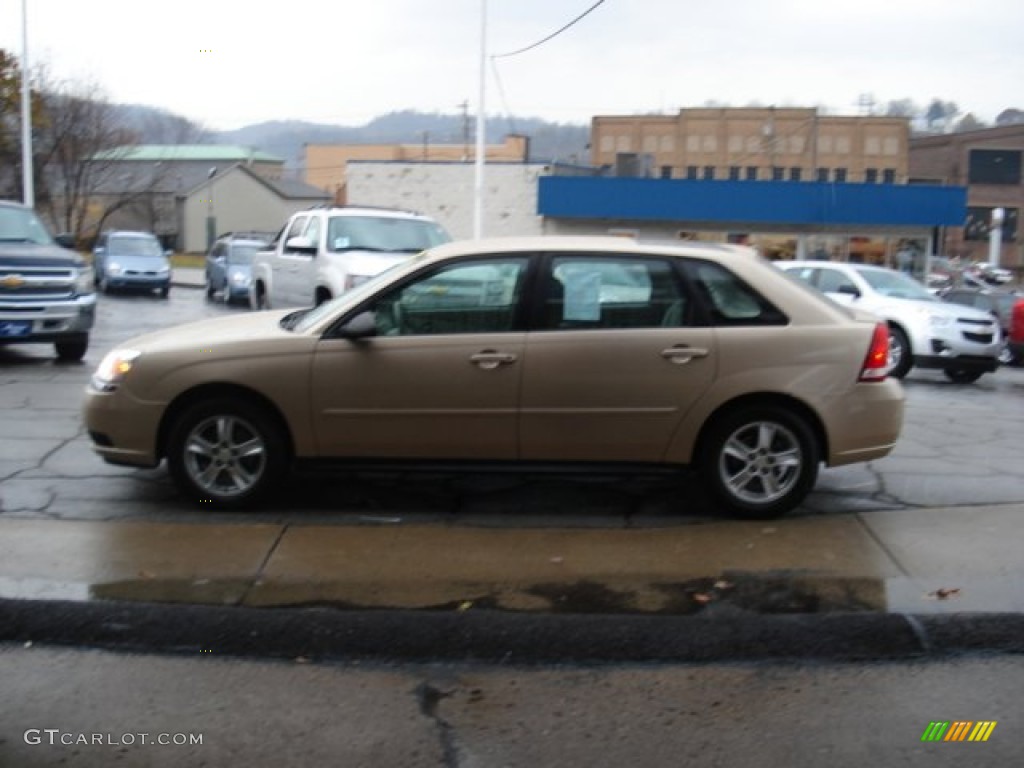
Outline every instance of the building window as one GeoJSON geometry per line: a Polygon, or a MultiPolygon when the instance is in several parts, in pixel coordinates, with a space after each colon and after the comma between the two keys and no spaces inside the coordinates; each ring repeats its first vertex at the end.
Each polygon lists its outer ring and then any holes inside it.
{"type": "Polygon", "coordinates": [[[896,156],[899,152],[900,142],[898,138],[889,137],[884,139],[883,144],[883,153],[888,156],[896,156]]]}
{"type": "Polygon", "coordinates": [[[784,168],[777,166],[773,166],[771,170],[772,181],[780,181],[784,180],[784,168]]]}
{"type": "Polygon", "coordinates": [[[688,135],[686,138],[686,151],[690,153],[698,153],[700,150],[700,137],[695,135],[688,135]]]}
{"type": "Polygon", "coordinates": [[[758,178],[758,166],[747,166],[745,178],[749,181],[756,181],[758,178]]]}
{"type": "Polygon", "coordinates": [[[877,155],[881,154],[881,141],[879,137],[874,136],[865,138],[865,155],[877,155]]]}
{"type": "Polygon", "coordinates": [[[1018,150],[1004,150],[974,149],[969,152],[968,168],[968,184],[1019,185],[1022,177],[1022,152],[1018,150]]]}
{"type": "Polygon", "coordinates": [[[695,165],[688,165],[686,169],[686,178],[690,180],[694,180],[698,178],[698,167],[695,165]]]}
{"type": "Polygon", "coordinates": [[[675,147],[674,137],[671,135],[662,135],[660,141],[660,151],[666,153],[670,153],[674,151],[675,147]]]}
{"type": "Polygon", "coordinates": [[[878,183],[878,169],[873,168],[869,168],[865,170],[865,183],[878,183]]]}
{"type": "Polygon", "coordinates": [[[660,169],[660,178],[665,179],[672,179],[672,166],[668,165],[663,165],[660,169]]]}
{"type": "Polygon", "coordinates": [[[715,177],[715,166],[705,166],[703,170],[703,179],[708,180],[713,180],[715,177]]]}
{"type": "Polygon", "coordinates": [[[896,173],[894,169],[883,169],[883,182],[887,184],[894,184],[896,181],[896,173]]]}
{"type": "Polygon", "coordinates": [[[849,154],[851,150],[851,142],[849,136],[840,136],[836,138],[836,154],[849,154]]]}
{"type": "Polygon", "coordinates": [[[789,173],[789,181],[801,181],[802,175],[802,169],[799,167],[791,167],[789,173]]]}
{"type": "Polygon", "coordinates": [[[829,182],[829,168],[818,168],[816,172],[816,180],[819,182],[829,182]]]}
{"type": "MultiPolygon", "coordinates": [[[[988,240],[992,222],[993,207],[980,207],[973,206],[968,207],[967,218],[964,229],[964,239],[968,241],[983,241],[988,240]]],[[[1002,229],[1002,237],[1004,242],[1016,242],[1019,209],[1013,208],[1004,208],[1004,217],[1002,229]]]]}
{"type": "Polygon", "coordinates": [[[729,180],[736,181],[740,179],[740,174],[741,170],[739,166],[729,166],[729,180]]]}
{"type": "Polygon", "coordinates": [[[834,181],[842,183],[847,181],[847,168],[836,168],[834,171],[834,181]]]}

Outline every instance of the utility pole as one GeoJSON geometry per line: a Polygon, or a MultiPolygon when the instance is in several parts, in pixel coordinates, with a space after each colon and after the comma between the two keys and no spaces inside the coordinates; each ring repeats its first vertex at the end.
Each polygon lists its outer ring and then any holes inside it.
{"type": "Polygon", "coordinates": [[[483,237],[483,227],[485,147],[485,119],[486,41],[487,0],[481,0],[481,23],[479,73],[479,96],[477,108],[476,127],[476,147],[475,170],[473,232],[475,240],[483,237]]]}
{"type": "Polygon", "coordinates": [[[27,12],[27,0],[22,0],[22,48],[21,71],[21,129],[23,192],[23,203],[29,207],[34,207],[34,181],[31,130],[31,103],[29,77],[28,37],[27,12]]]}

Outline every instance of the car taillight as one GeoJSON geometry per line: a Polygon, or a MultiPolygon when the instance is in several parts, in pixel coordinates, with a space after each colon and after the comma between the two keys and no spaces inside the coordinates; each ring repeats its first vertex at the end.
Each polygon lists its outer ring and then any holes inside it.
{"type": "Polygon", "coordinates": [[[870,346],[864,361],[862,371],[859,377],[859,381],[866,382],[875,382],[885,380],[891,368],[889,358],[889,331],[886,323],[878,323],[875,327],[870,346]]]}

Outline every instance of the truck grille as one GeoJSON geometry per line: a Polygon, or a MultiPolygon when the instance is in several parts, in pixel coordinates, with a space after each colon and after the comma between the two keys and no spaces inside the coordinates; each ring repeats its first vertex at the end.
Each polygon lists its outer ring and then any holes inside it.
{"type": "Polygon", "coordinates": [[[73,270],[59,267],[5,267],[0,267],[0,301],[7,303],[29,302],[42,300],[71,299],[75,294],[75,275],[73,270]]]}

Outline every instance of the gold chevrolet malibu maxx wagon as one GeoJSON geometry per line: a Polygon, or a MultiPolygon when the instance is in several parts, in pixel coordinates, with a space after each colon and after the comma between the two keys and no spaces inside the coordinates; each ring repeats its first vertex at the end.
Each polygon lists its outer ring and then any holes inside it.
{"type": "Polygon", "coordinates": [[[252,504],[280,483],[292,468],[308,460],[395,462],[455,465],[496,462],[625,466],[632,470],[692,466],[724,511],[754,519],[779,515],[799,504],[814,485],[820,462],[832,466],[881,458],[891,451],[901,428],[904,398],[899,382],[888,377],[888,329],[875,317],[840,307],[745,249],[729,246],[648,247],[622,238],[547,238],[465,241],[435,247],[317,308],[254,313],[189,324],[137,338],[108,353],[93,376],[84,403],[85,420],[96,451],[110,463],[152,467],[164,459],[182,492],[207,506],[237,507],[252,504]]]}

